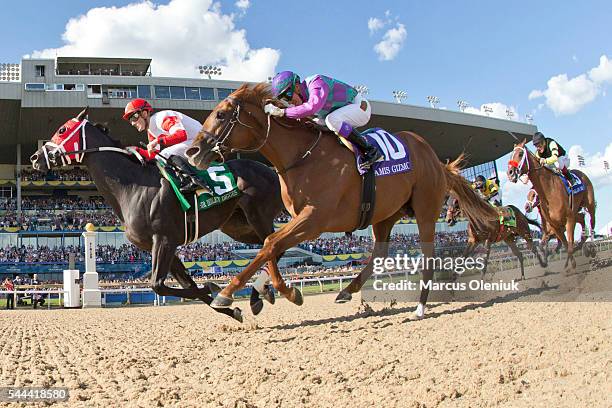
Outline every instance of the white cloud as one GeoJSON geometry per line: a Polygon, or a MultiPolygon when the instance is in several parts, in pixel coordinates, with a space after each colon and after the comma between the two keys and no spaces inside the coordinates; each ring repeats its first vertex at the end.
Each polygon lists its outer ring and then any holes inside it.
{"type": "Polygon", "coordinates": [[[574,114],[587,104],[591,102],[600,94],[605,94],[604,85],[612,82],[612,63],[606,55],[602,55],[598,66],[592,69],[587,73],[581,74],[569,80],[567,74],[561,74],[554,76],[549,79],[545,90],[532,90],[528,96],[529,100],[545,97],[547,106],[557,115],[574,114]]]}
{"type": "Polygon", "coordinates": [[[492,102],[481,105],[480,108],[471,107],[467,107],[463,112],[469,113],[492,117],[502,119],[508,120],[507,110],[509,110],[513,113],[512,120],[516,121],[520,121],[520,116],[516,107],[507,105],[499,102],[492,102]],[[489,107],[492,111],[488,113],[485,109],[485,107],[489,107]]]}
{"type": "Polygon", "coordinates": [[[578,62],[578,59],[576,55],[572,55],[572,59],[574,62],[578,62]]]}
{"type": "Polygon", "coordinates": [[[389,61],[394,59],[400,51],[407,36],[407,32],[404,25],[400,23],[397,23],[395,28],[389,29],[385,34],[382,41],[381,41],[374,46],[374,50],[378,55],[379,59],[385,61],[389,61]]]}
{"type": "Polygon", "coordinates": [[[599,83],[612,82],[612,61],[603,54],[600,58],[600,64],[594,68],[589,71],[589,76],[594,82],[599,83]]]}
{"type": "MultiPolygon", "coordinates": [[[[69,19],[62,38],[66,45],[59,48],[52,48],[33,52],[32,57],[53,58],[57,55],[62,56],[133,57],[152,58],[152,73],[157,76],[200,77],[194,66],[208,64],[222,66],[222,78],[249,81],[261,81],[274,73],[281,53],[277,50],[268,48],[251,49],[247,40],[245,30],[237,29],[234,23],[234,16],[222,13],[220,4],[209,0],[172,0],[166,5],[157,5],[149,1],[130,4],[123,7],[102,7],[90,9],[86,14],[69,19]]],[[[248,0],[238,0],[236,6],[248,6],[248,0]]]]}
{"type": "Polygon", "coordinates": [[[244,15],[249,7],[250,7],[250,0],[238,0],[235,2],[235,6],[239,9],[241,15],[244,15]]]}
{"type": "Polygon", "coordinates": [[[551,108],[556,115],[572,114],[578,111],[585,105],[594,100],[599,92],[597,84],[589,79],[584,73],[569,80],[566,74],[560,74],[549,79],[547,89],[543,91],[537,90],[532,91],[529,95],[529,99],[535,99],[544,96],[548,107],[551,108]]]}
{"type": "Polygon", "coordinates": [[[377,31],[381,29],[385,26],[385,22],[382,21],[382,20],[375,17],[371,17],[368,21],[368,28],[370,32],[370,35],[374,34],[377,31]]]}

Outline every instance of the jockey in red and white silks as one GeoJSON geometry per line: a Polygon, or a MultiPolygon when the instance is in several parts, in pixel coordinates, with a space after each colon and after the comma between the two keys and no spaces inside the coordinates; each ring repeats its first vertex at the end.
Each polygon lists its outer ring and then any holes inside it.
{"type": "Polygon", "coordinates": [[[148,140],[148,149],[136,148],[140,154],[148,160],[153,159],[157,153],[162,153],[166,157],[177,155],[185,157],[185,152],[189,147],[202,127],[201,123],[194,119],[177,111],[169,110],[164,110],[153,114],[151,105],[143,99],[137,99],[132,101],[126,106],[125,113],[123,117],[127,120],[140,132],[147,130],[148,140]]]}

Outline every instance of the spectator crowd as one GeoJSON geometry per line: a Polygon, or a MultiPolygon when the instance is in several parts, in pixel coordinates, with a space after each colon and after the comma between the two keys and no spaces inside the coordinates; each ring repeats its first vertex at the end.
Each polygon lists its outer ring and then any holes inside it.
{"type": "MultiPolygon", "coordinates": [[[[74,253],[77,261],[83,261],[84,248],[75,246],[52,247],[42,246],[36,246],[11,246],[0,248],[0,263],[14,263],[18,262],[39,263],[43,262],[50,263],[67,262],[69,254],[74,253]]],[[[229,260],[238,258],[233,251],[247,249],[259,249],[260,245],[250,245],[237,242],[226,242],[214,244],[208,244],[198,242],[184,246],[179,247],[177,253],[181,261],[208,261],[229,260]]],[[[314,253],[323,255],[370,252],[372,245],[372,240],[368,237],[345,236],[341,237],[322,238],[300,244],[300,247],[314,253]]],[[[124,263],[137,262],[150,262],[151,256],[149,252],[141,250],[130,244],[123,244],[119,246],[98,245],[96,253],[98,262],[124,263]]],[[[391,253],[419,247],[419,236],[415,234],[408,235],[396,234],[391,237],[390,248],[391,253]]],[[[467,237],[465,231],[455,233],[441,233],[436,235],[436,245],[441,246],[449,246],[466,241],[467,237]]]]}

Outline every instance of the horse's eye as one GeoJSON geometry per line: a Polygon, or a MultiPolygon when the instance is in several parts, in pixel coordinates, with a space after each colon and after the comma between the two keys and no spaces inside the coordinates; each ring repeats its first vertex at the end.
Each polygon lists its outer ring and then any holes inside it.
{"type": "Polygon", "coordinates": [[[65,133],[66,132],[66,128],[63,126],[59,129],[58,133],[61,134],[65,133]]]}
{"type": "Polygon", "coordinates": [[[218,111],[216,115],[217,119],[221,120],[225,118],[225,112],[221,111],[218,111]]]}

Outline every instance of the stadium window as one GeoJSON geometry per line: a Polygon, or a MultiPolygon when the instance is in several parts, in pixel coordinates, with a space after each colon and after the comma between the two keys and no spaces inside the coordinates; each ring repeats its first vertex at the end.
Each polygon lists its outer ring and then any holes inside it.
{"type": "Polygon", "coordinates": [[[186,99],[185,96],[185,88],[183,87],[175,86],[171,86],[170,89],[170,95],[171,99],[179,99],[183,100],[186,99]]]}
{"type": "Polygon", "coordinates": [[[193,100],[199,100],[200,98],[200,92],[198,87],[186,87],[185,90],[186,95],[186,99],[193,100]]]}
{"type": "Polygon", "coordinates": [[[101,98],[102,94],[101,85],[88,85],[87,96],[90,98],[101,98]]]}
{"type": "Polygon", "coordinates": [[[170,91],[168,86],[156,86],[154,87],[155,93],[155,98],[160,99],[169,99],[170,97],[170,91]]]}
{"type": "Polygon", "coordinates": [[[219,88],[217,89],[218,93],[218,96],[219,100],[222,100],[226,98],[233,92],[234,92],[234,89],[223,88],[219,88]]]}
{"type": "Polygon", "coordinates": [[[200,99],[210,101],[215,100],[214,92],[214,88],[205,88],[203,87],[198,89],[200,89],[200,99]]]}
{"type": "Polygon", "coordinates": [[[28,91],[45,91],[45,84],[43,83],[26,83],[25,86],[25,90],[28,91]]]}
{"type": "Polygon", "coordinates": [[[45,66],[43,65],[36,65],[35,68],[36,76],[39,77],[44,77],[45,75],[45,66]]]}
{"type": "Polygon", "coordinates": [[[151,87],[148,85],[138,85],[137,88],[138,98],[148,99],[151,98],[151,87]]]}

